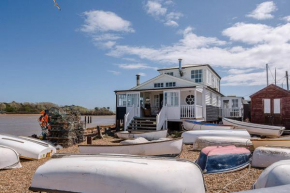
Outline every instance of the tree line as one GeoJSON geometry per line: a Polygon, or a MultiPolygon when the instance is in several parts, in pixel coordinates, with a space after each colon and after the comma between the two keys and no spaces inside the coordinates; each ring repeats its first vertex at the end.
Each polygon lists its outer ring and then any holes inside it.
{"type": "MultiPolygon", "coordinates": [[[[19,103],[14,101],[10,103],[3,103],[5,102],[0,103],[0,113],[15,114],[38,114],[43,110],[49,109],[53,107],[62,107],[58,105],[53,103],[48,102],[32,103],[25,102],[23,103],[19,103]]],[[[109,107],[103,107],[101,108],[97,107],[93,109],[88,109],[84,107],[80,106],[76,106],[72,105],[71,107],[76,110],[77,110],[83,115],[114,115],[114,112],[111,111],[109,107]]]]}

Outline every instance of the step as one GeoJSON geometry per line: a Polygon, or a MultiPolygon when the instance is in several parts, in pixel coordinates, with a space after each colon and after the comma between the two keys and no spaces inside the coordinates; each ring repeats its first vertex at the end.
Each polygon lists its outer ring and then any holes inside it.
{"type": "Polygon", "coordinates": [[[149,121],[156,121],[156,117],[134,117],[134,120],[149,121]]]}
{"type": "Polygon", "coordinates": [[[136,120],[132,120],[131,124],[132,123],[143,124],[156,124],[156,121],[142,121],[136,120]]]}
{"type": "Polygon", "coordinates": [[[156,129],[156,125],[150,124],[131,124],[128,126],[135,127],[155,127],[156,129]]]}
{"type": "Polygon", "coordinates": [[[156,130],[156,127],[136,127],[128,126],[128,130],[132,129],[133,130],[156,130]]]}

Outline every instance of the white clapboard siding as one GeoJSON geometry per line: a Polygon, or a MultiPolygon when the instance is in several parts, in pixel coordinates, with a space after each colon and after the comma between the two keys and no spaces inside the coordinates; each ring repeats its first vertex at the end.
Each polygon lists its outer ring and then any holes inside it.
{"type": "Polygon", "coordinates": [[[213,106],[217,106],[217,95],[213,93],[212,94],[212,104],[213,106]]]}
{"type": "Polygon", "coordinates": [[[210,99],[210,92],[207,90],[206,89],[205,95],[206,105],[211,105],[210,102],[211,102],[210,99]]]}
{"type": "Polygon", "coordinates": [[[264,113],[271,113],[271,108],[270,99],[263,99],[264,103],[264,113]]]}

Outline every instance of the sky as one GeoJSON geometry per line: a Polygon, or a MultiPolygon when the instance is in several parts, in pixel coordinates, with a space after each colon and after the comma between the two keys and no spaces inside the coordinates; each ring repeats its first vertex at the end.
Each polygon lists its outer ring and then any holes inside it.
{"type": "Polygon", "coordinates": [[[211,0],[203,1],[181,0],[69,0],[56,0],[62,11],[59,11],[52,0],[2,0],[0,7],[0,102],[51,102],[61,105],[80,105],[88,108],[101,107],[115,107],[115,97],[114,90],[128,89],[136,85],[136,74],[141,74],[141,83],[158,75],[156,69],[174,66],[178,66],[178,58],[182,58],[183,65],[190,64],[209,64],[222,76],[221,91],[224,95],[235,95],[247,98],[266,85],[265,65],[269,63],[269,83],[273,83],[275,67],[277,71],[277,85],[286,87],[285,71],[290,70],[290,1],[286,0],[265,1],[257,0],[211,0]]]}

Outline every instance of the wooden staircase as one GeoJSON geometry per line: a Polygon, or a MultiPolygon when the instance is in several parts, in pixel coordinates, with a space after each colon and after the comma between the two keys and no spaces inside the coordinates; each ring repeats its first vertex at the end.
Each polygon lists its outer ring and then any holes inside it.
{"type": "Polygon", "coordinates": [[[134,118],[129,125],[128,128],[129,132],[131,130],[148,130],[146,131],[154,130],[152,131],[156,130],[156,117],[134,117],[134,118]]]}

